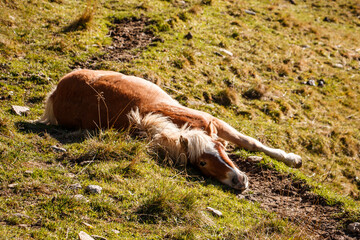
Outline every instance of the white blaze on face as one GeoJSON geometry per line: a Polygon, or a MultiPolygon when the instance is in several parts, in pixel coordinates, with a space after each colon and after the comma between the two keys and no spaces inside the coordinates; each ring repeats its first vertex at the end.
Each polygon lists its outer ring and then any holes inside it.
{"type": "Polygon", "coordinates": [[[216,157],[218,161],[226,165],[229,170],[227,174],[227,178],[221,181],[222,182],[227,185],[236,189],[240,189],[243,190],[248,188],[248,179],[246,175],[238,169],[236,167],[234,168],[229,165],[220,155],[220,154],[216,148],[214,143],[210,143],[205,147],[204,152],[204,153],[209,154],[216,157]]]}

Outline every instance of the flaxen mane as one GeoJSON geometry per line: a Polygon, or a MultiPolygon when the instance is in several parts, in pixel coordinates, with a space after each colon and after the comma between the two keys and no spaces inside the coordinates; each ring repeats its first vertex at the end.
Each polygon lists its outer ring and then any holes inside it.
{"type": "Polygon", "coordinates": [[[154,145],[164,147],[171,158],[177,161],[183,161],[189,159],[192,164],[196,163],[197,159],[201,156],[208,147],[213,146],[213,143],[210,136],[207,135],[203,130],[191,129],[186,125],[180,128],[172,122],[169,118],[159,114],[150,113],[144,116],[141,116],[138,108],[129,112],[128,116],[131,125],[143,132],[151,139],[154,145]]]}

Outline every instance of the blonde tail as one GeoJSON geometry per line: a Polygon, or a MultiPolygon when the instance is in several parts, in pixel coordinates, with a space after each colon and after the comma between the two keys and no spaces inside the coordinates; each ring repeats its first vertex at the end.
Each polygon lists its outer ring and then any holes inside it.
{"type": "Polygon", "coordinates": [[[54,89],[48,96],[45,105],[45,111],[41,118],[35,122],[46,124],[49,125],[49,124],[54,125],[58,125],[58,123],[55,117],[53,109],[53,105],[54,93],[56,89],[54,89]]]}

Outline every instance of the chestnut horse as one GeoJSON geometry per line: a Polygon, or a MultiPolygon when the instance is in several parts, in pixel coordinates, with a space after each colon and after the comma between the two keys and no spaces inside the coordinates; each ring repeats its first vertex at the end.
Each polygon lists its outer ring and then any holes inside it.
{"type": "Polygon", "coordinates": [[[204,174],[210,176],[235,189],[243,190],[248,187],[248,177],[237,168],[227,155],[223,143],[229,141],[242,148],[252,151],[260,151],[275,159],[284,163],[289,166],[299,168],[302,163],[301,157],[292,153],[287,153],[282,150],[268,147],[256,140],[239,132],[225,122],[207,113],[188,108],[181,105],[158,86],[144,79],[115,72],[107,71],[77,70],[66,75],[61,79],[56,88],[49,96],[46,103],[45,112],[39,122],[49,124],[60,125],[71,128],[93,129],[98,128],[110,128],[123,129],[134,126],[148,133],[157,144],[163,145],[170,152],[172,157],[177,158],[184,156],[204,174]]]}

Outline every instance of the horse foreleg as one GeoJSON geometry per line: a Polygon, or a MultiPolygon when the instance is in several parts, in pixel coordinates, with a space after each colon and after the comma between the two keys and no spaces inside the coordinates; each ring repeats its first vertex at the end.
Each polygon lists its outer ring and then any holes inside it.
{"type": "Polygon", "coordinates": [[[219,137],[225,140],[233,143],[242,148],[252,151],[258,151],[263,152],[267,155],[277,160],[282,162],[291,167],[299,168],[303,164],[300,156],[293,153],[287,153],[280,149],[276,149],[266,146],[259,141],[251,137],[245,135],[239,132],[228,124],[220,119],[214,118],[212,122],[216,128],[218,137],[219,137]]]}

